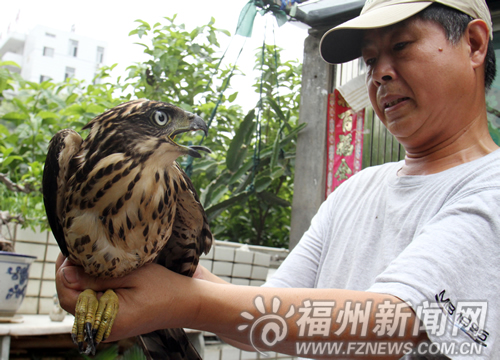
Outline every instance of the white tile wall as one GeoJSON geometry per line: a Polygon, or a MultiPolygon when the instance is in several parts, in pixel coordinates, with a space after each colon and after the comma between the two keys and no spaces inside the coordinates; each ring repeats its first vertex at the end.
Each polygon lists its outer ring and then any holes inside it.
{"type": "Polygon", "coordinates": [[[199,263],[201,265],[211,272],[212,272],[213,260],[202,258],[200,258],[199,263]]]}
{"type": "Polygon", "coordinates": [[[13,240],[15,237],[15,225],[13,224],[10,224],[6,225],[2,225],[1,228],[1,233],[4,238],[8,240],[13,240]]]}
{"type": "Polygon", "coordinates": [[[211,271],[215,274],[234,284],[241,285],[249,285],[260,286],[266,281],[271,264],[271,254],[250,250],[246,247],[240,249],[237,245],[230,243],[218,242],[212,247],[211,254],[213,251],[213,261],[209,260],[208,256],[202,255],[199,262],[209,270],[211,265],[211,271]]]}
{"type": "Polygon", "coordinates": [[[227,247],[219,246],[215,246],[214,255],[214,260],[221,261],[225,261],[234,262],[235,250],[236,249],[227,247]]]}
{"type": "Polygon", "coordinates": [[[33,296],[37,297],[40,292],[41,280],[29,279],[28,281],[26,293],[26,296],[33,296]]]}
{"type": "Polygon", "coordinates": [[[48,233],[46,232],[40,232],[40,228],[36,228],[34,232],[31,228],[27,228],[23,229],[22,228],[18,226],[17,228],[16,235],[16,240],[20,240],[40,243],[45,244],[47,243],[47,239],[48,233]]]}
{"type": "Polygon", "coordinates": [[[31,265],[26,296],[18,312],[20,314],[42,314],[50,312],[48,305],[53,303],[52,296],[56,293],[55,286],[55,261],[59,253],[59,249],[52,235],[45,231],[39,229],[35,232],[29,228],[23,229],[18,225],[13,232],[14,236],[14,246],[17,253],[35,256],[37,259],[31,265]]]}
{"type": "Polygon", "coordinates": [[[56,294],[56,290],[55,281],[42,281],[40,295],[42,297],[47,297],[51,298],[56,294]]]}
{"type": "Polygon", "coordinates": [[[52,297],[48,298],[40,298],[39,303],[39,313],[42,314],[49,314],[54,304],[53,299],[52,297]]]}
{"type": "Polygon", "coordinates": [[[251,251],[240,250],[236,250],[235,253],[235,262],[240,263],[252,264],[252,263],[254,259],[254,255],[255,253],[251,251]]]}
{"type": "Polygon", "coordinates": [[[26,296],[21,305],[21,306],[17,312],[19,314],[35,314],[39,313],[38,310],[38,301],[39,301],[38,297],[30,297],[26,296]]]}
{"type": "Polygon", "coordinates": [[[248,278],[251,273],[252,269],[252,265],[250,264],[235,263],[233,267],[232,276],[238,278],[248,278]]]}
{"type": "Polygon", "coordinates": [[[237,278],[232,278],[231,281],[232,284],[237,285],[241,285],[248,286],[250,285],[250,281],[249,279],[237,278]]]}
{"type": "Polygon", "coordinates": [[[46,245],[42,244],[31,243],[19,241],[16,238],[15,245],[15,251],[20,254],[28,255],[37,257],[37,260],[43,261],[46,247],[46,245]]]}
{"type": "Polygon", "coordinates": [[[40,279],[42,278],[43,264],[42,262],[35,262],[31,264],[30,268],[30,272],[29,276],[31,280],[31,278],[36,278],[40,279]]]}
{"type": "Polygon", "coordinates": [[[250,286],[260,286],[264,284],[266,282],[263,280],[250,280],[250,286]]]}
{"type": "Polygon", "coordinates": [[[60,250],[58,246],[56,245],[49,245],[51,244],[47,245],[47,249],[46,260],[55,262],[60,252],[60,250]]]}
{"type": "Polygon", "coordinates": [[[269,267],[271,258],[269,254],[267,254],[256,252],[254,256],[254,259],[253,264],[258,265],[265,267],[269,267]]]}
{"type": "MultiPolygon", "coordinates": [[[[55,283],[55,262],[60,251],[52,233],[44,232],[34,232],[30,229],[22,229],[18,226],[10,227],[16,252],[37,257],[36,261],[31,266],[26,297],[18,312],[20,314],[48,314],[53,306],[53,296],[56,292],[55,283]]],[[[239,285],[261,286],[265,281],[270,267],[271,257],[268,253],[239,248],[234,244],[225,245],[224,242],[218,242],[207,255],[202,255],[199,263],[226,281],[239,285]]],[[[8,237],[5,225],[1,229],[3,236],[8,237]]]]}
{"type": "Polygon", "coordinates": [[[232,262],[224,261],[214,261],[212,269],[212,271],[215,275],[222,276],[232,276],[233,264],[232,262]]]}
{"type": "Polygon", "coordinates": [[[268,271],[268,269],[267,267],[259,266],[253,266],[252,268],[251,277],[252,279],[261,280],[266,280],[268,271]]]}
{"type": "Polygon", "coordinates": [[[55,280],[55,271],[56,273],[55,263],[50,263],[46,262],[44,265],[43,274],[43,278],[46,279],[55,280]]]}

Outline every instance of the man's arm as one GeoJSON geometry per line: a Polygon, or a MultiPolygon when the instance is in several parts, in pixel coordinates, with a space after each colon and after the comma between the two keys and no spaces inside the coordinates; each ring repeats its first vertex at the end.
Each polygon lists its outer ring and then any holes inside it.
{"type": "MultiPolygon", "coordinates": [[[[260,288],[219,283],[189,278],[176,274],[156,264],[149,264],[122,278],[101,280],[89,277],[81,269],[66,262],[61,265],[59,261],[56,277],[57,288],[63,308],[73,313],[79,291],[85,288],[92,288],[99,292],[113,287],[119,297],[120,309],[109,340],[113,341],[163,328],[186,327],[213,332],[227,339],[234,344],[252,344],[262,351],[270,350],[282,353],[297,355],[297,343],[302,342],[333,342],[368,343],[382,342],[386,344],[395,343],[415,344],[426,339],[425,334],[414,331],[416,317],[409,307],[396,315],[390,325],[398,323],[402,326],[391,337],[385,333],[381,336],[377,336],[377,316],[378,306],[388,301],[395,305],[405,305],[402,301],[390,295],[347,290],[321,289],[260,288]],[[325,335],[321,334],[311,335],[300,325],[304,315],[299,309],[307,309],[307,301],[314,302],[327,301],[336,303],[328,317],[332,319],[330,331],[325,335]],[[348,324],[338,335],[339,325],[334,322],[344,310],[346,302],[359,303],[362,310],[370,306],[366,331],[363,332],[360,326],[354,332],[354,323],[348,324]],[[264,315],[274,315],[284,320],[286,335],[282,340],[268,346],[263,340],[263,327],[256,326],[250,338],[250,329],[260,322],[264,315]],[[262,298],[262,307],[256,306],[258,297],[262,298]],[[239,326],[249,324],[244,330],[239,326]]],[[[272,331],[266,334],[271,340],[275,334],[272,331]]],[[[394,354],[392,358],[397,359],[403,354],[394,354]]],[[[350,348],[353,357],[357,348],[350,348]]],[[[384,355],[384,359],[391,359],[389,355],[384,355]]]]}

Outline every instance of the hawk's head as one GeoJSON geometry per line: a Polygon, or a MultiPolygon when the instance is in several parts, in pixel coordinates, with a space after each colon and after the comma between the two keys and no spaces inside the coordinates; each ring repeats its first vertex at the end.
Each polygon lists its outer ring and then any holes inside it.
{"type": "Polygon", "coordinates": [[[135,156],[150,155],[154,152],[169,152],[174,159],[181,155],[186,154],[197,158],[201,157],[198,151],[211,152],[208,148],[201,146],[184,146],[177,144],[174,140],[175,136],[184,132],[202,130],[207,134],[208,127],[200,117],[168,103],[140,99],[121,104],[105,112],[88,123],[83,129],[91,129],[87,140],[89,156],[97,152],[104,156],[114,153],[127,153],[135,156]]]}

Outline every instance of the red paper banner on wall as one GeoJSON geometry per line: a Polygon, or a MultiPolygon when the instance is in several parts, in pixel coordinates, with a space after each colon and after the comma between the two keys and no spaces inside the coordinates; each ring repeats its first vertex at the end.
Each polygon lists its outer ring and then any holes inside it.
{"type": "Polygon", "coordinates": [[[348,105],[337,89],[328,98],[327,151],[327,164],[326,197],[339,186],[339,185],[353,175],[361,170],[362,162],[363,130],[364,114],[364,110],[355,113],[348,105]]]}

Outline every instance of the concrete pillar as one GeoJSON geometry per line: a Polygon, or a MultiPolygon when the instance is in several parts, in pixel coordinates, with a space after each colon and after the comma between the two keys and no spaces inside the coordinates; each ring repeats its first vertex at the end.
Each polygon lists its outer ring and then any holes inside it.
{"type": "Polygon", "coordinates": [[[333,67],[324,62],[319,55],[319,46],[320,36],[316,34],[311,34],[305,39],[302,80],[300,111],[299,123],[307,123],[306,127],[299,133],[297,143],[297,151],[295,167],[294,192],[292,211],[290,242],[290,250],[294,247],[308,228],[312,218],[325,198],[327,111],[327,95],[332,90],[333,67]]]}

